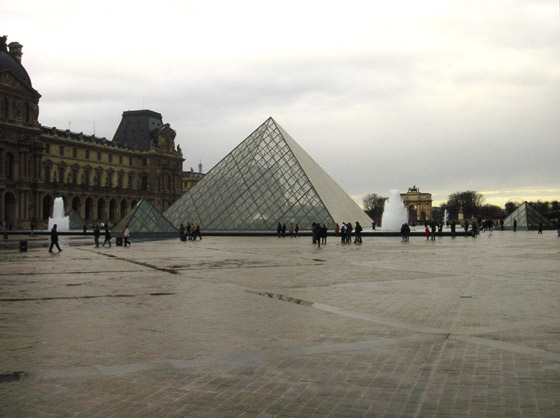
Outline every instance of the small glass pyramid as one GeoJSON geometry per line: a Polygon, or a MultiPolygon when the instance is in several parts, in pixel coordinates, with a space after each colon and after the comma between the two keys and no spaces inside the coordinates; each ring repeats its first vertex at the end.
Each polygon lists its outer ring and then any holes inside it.
{"type": "Polygon", "coordinates": [[[360,222],[365,228],[371,220],[362,210],[273,119],[269,118],[210,171],[194,186],[169,207],[163,214],[176,226],[189,223],[199,224],[203,230],[230,231],[255,231],[276,230],[278,222],[299,225],[301,229],[310,229],[313,222],[324,224],[333,229],[335,222],[360,222]]]}
{"type": "Polygon", "coordinates": [[[178,232],[176,228],[146,199],[141,199],[135,206],[112,230],[116,234],[122,233],[127,224],[131,233],[151,233],[178,232]]]}

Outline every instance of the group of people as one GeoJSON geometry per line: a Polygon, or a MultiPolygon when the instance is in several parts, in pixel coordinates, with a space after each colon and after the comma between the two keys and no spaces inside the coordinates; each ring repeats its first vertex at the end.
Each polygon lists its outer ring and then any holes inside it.
{"type": "MultiPolygon", "coordinates": [[[[59,236],[57,226],[57,224],[54,224],[51,230],[49,252],[53,252],[55,245],[59,252],[64,251],[60,248],[59,241],[59,236]]],[[[107,243],[110,248],[112,246],[111,241],[112,237],[111,233],[107,224],[103,225],[104,231],[104,241],[102,245],[104,248],[107,243]]],[[[95,224],[93,229],[94,237],[95,247],[99,247],[99,240],[101,236],[101,229],[99,224],[95,224]]],[[[131,245],[129,240],[130,234],[130,230],[127,224],[122,234],[123,244],[125,247],[131,245]]]]}
{"type": "Polygon", "coordinates": [[[325,224],[321,225],[322,224],[314,222],[313,221],[311,231],[312,229],[312,240],[313,244],[317,244],[319,248],[322,244],[327,244],[327,235],[328,230],[325,224]]]}
{"type": "MultiPolygon", "coordinates": [[[[290,238],[297,237],[299,237],[299,224],[296,224],[290,223],[288,230],[290,238]]],[[[286,235],[287,227],[285,223],[279,222],[278,221],[277,230],[277,235],[280,239],[280,237],[284,238],[286,235]]]]}
{"type": "Polygon", "coordinates": [[[341,243],[351,243],[352,239],[352,231],[355,234],[354,243],[362,243],[362,238],[361,233],[363,230],[363,228],[357,220],[355,227],[353,226],[351,222],[342,222],[342,226],[337,223],[335,225],[335,236],[341,236],[341,243]]]}
{"type": "MultiPolygon", "coordinates": [[[[104,231],[103,233],[104,237],[104,241],[102,245],[104,248],[107,243],[110,248],[111,246],[111,241],[112,237],[109,228],[107,224],[103,224],[104,231]]],[[[123,244],[125,247],[131,245],[129,240],[130,234],[130,230],[127,224],[124,229],[122,234],[123,244]]],[[[94,229],[94,238],[95,246],[99,248],[99,239],[101,235],[101,228],[99,224],[95,224],[94,229]]]]}
{"type": "Polygon", "coordinates": [[[180,239],[183,241],[190,240],[195,240],[198,238],[202,239],[201,230],[199,224],[194,225],[189,222],[188,222],[186,226],[182,223],[180,225],[179,231],[180,235],[180,239]]]}
{"type": "Polygon", "coordinates": [[[410,235],[411,231],[410,226],[407,224],[409,223],[404,223],[401,227],[400,236],[401,234],[401,240],[404,242],[408,242],[409,240],[410,235]]]}

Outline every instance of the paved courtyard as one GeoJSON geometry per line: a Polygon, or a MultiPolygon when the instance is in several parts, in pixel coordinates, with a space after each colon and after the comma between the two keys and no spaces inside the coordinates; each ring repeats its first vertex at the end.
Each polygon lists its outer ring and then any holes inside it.
{"type": "Polygon", "coordinates": [[[92,239],[62,237],[63,253],[47,253],[47,237],[33,239],[26,254],[6,246],[0,248],[0,417],[528,417],[560,417],[560,240],[552,230],[544,233],[505,231],[472,238],[438,238],[434,243],[415,236],[407,244],[390,237],[365,237],[363,245],[343,245],[334,237],[319,249],[306,236],[297,239],[269,237],[206,237],[196,242],[165,241],[133,243],[131,247],[93,248],[92,239]]]}

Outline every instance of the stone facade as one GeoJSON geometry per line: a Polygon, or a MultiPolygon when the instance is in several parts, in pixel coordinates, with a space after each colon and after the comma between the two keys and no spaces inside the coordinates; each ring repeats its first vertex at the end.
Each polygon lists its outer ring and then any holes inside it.
{"type": "Polygon", "coordinates": [[[32,223],[37,228],[45,227],[51,213],[54,199],[60,196],[64,199],[66,212],[73,208],[90,225],[97,222],[117,223],[141,198],[150,199],[156,208],[162,212],[182,194],[182,171],[183,155],[179,146],[175,146],[175,132],[168,124],[164,124],[159,113],[148,110],[124,112],[118,134],[112,141],[94,136],[43,126],[38,121],[40,94],[32,87],[30,78],[21,63],[21,44],[11,43],[8,52],[5,36],[0,41],[0,218],[6,228],[29,228],[32,223]],[[136,129],[137,134],[133,139],[120,129],[122,125],[132,121],[137,124],[146,121],[144,125],[136,129]]]}
{"type": "Polygon", "coordinates": [[[419,188],[415,186],[409,188],[407,193],[401,193],[401,197],[405,206],[408,216],[409,222],[428,221],[432,219],[432,197],[431,193],[421,193],[419,188]]]}

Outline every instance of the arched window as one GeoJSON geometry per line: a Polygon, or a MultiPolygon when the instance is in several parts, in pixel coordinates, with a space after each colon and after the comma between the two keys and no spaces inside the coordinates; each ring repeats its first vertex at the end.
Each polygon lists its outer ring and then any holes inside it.
{"type": "Polygon", "coordinates": [[[8,117],[8,101],[6,97],[2,97],[0,100],[0,117],[3,118],[7,119],[8,117]]]}
{"type": "Polygon", "coordinates": [[[29,122],[30,120],[30,110],[29,106],[27,102],[24,102],[22,111],[23,119],[25,122],[29,122]]]}
{"type": "Polygon", "coordinates": [[[14,175],[14,157],[12,153],[6,153],[5,166],[5,175],[7,179],[12,179],[14,175]]]}

